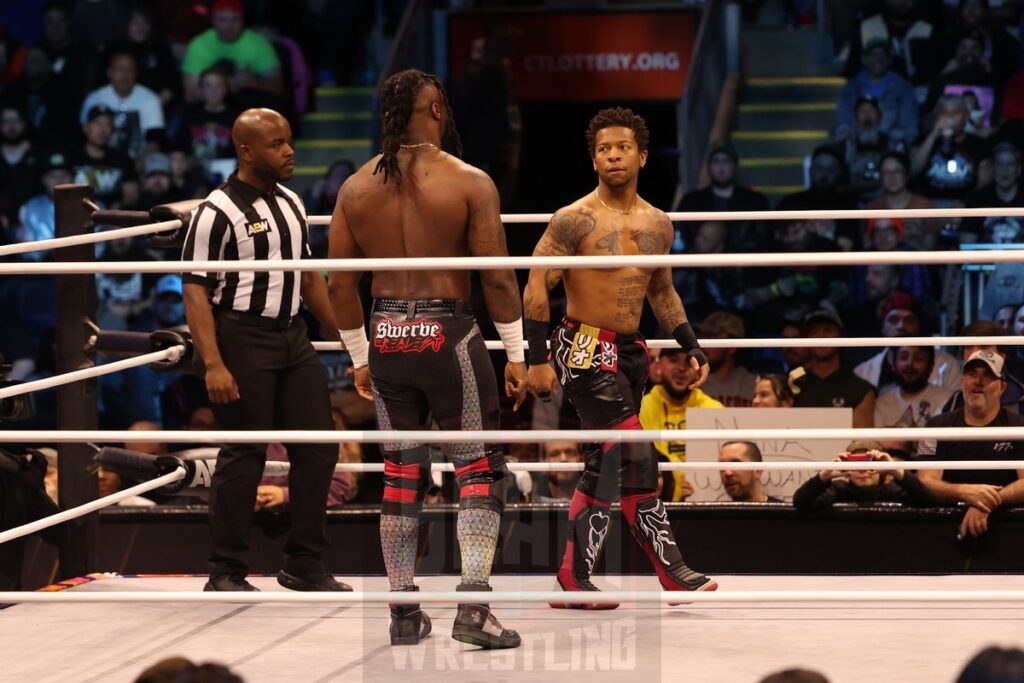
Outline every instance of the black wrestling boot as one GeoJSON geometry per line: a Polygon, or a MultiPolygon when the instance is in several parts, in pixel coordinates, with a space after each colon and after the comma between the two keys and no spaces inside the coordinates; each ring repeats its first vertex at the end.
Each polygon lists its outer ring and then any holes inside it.
{"type": "MultiPolygon", "coordinates": [[[[522,639],[516,631],[504,628],[493,614],[487,604],[459,604],[451,636],[456,640],[485,649],[502,649],[519,647],[522,639]]],[[[457,592],[491,592],[492,588],[486,584],[463,584],[457,587],[457,592]]]]}
{"type": "MultiPolygon", "coordinates": [[[[432,623],[428,615],[421,610],[419,604],[391,604],[390,609],[391,622],[390,629],[390,637],[392,646],[401,645],[416,645],[431,632],[432,623]]],[[[398,592],[418,592],[419,588],[415,586],[398,592]]]]}
{"type": "MultiPolygon", "coordinates": [[[[674,533],[668,520],[664,504],[657,498],[650,494],[638,496],[623,496],[622,501],[622,510],[636,540],[643,549],[652,565],[664,590],[668,592],[692,592],[717,590],[718,586],[715,581],[687,566],[675,541],[674,533]]],[[[684,602],[670,602],[669,605],[687,604],[684,602]]]]}
{"type": "MultiPolygon", "coordinates": [[[[611,521],[608,505],[600,505],[580,491],[576,491],[570,507],[570,527],[564,558],[556,576],[556,589],[568,592],[601,592],[589,579],[599,558],[611,521]]],[[[549,602],[550,607],[562,609],[605,610],[618,608],[618,602],[597,603],[549,602]]]]}

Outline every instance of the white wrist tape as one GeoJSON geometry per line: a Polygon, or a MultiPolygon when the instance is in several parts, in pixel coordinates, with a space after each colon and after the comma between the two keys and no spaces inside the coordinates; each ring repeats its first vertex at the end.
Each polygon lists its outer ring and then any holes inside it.
{"type": "Polygon", "coordinates": [[[494,323],[506,352],[509,362],[514,362],[518,363],[525,362],[523,327],[522,318],[509,323],[494,323]]]}
{"type": "Polygon", "coordinates": [[[351,329],[339,329],[340,335],[345,347],[352,359],[354,368],[360,368],[368,365],[369,346],[365,331],[362,327],[351,329]]]}

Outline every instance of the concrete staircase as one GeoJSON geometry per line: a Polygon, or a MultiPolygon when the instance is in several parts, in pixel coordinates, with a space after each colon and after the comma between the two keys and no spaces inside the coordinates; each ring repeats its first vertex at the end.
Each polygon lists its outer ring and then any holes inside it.
{"type": "Polygon", "coordinates": [[[845,81],[829,74],[829,68],[814,58],[816,35],[812,29],[761,28],[744,28],[743,43],[746,53],[746,78],[741,88],[738,107],[737,127],[731,136],[741,163],[740,180],[767,195],[774,206],[780,197],[804,188],[804,159],[817,146],[826,142],[833,118],[839,91],[845,81]]]}
{"type": "Polygon", "coordinates": [[[323,176],[330,164],[339,159],[348,159],[359,166],[373,156],[373,118],[372,114],[374,89],[370,87],[321,87],[316,89],[317,111],[308,113],[302,118],[302,134],[295,142],[297,162],[294,178],[289,186],[301,194],[319,178],[323,176]]]}

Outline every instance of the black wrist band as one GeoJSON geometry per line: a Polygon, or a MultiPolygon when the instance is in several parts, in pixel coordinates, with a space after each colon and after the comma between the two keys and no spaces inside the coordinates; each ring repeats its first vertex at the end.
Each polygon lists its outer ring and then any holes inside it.
{"type": "Polygon", "coordinates": [[[686,353],[694,349],[700,349],[699,342],[690,324],[686,322],[677,326],[672,333],[673,338],[677,341],[686,353]]]}
{"type": "Polygon", "coordinates": [[[688,358],[696,358],[700,366],[707,365],[707,360],[699,344],[699,342],[690,324],[687,322],[679,325],[673,330],[672,335],[686,353],[688,358]]]}
{"type": "Polygon", "coordinates": [[[548,358],[548,354],[547,343],[549,335],[549,322],[534,320],[528,318],[524,320],[524,331],[528,346],[527,360],[530,365],[540,365],[546,363],[548,358]]]}

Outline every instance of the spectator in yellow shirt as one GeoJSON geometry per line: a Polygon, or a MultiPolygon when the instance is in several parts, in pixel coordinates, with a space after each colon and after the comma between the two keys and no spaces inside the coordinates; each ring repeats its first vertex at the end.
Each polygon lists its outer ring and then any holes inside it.
{"type": "MultiPolygon", "coordinates": [[[[686,354],[680,349],[663,349],[655,362],[657,368],[653,375],[658,377],[658,383],[641,399],[640,420],[644,430],[686,429],[686,412],[688,408],[723,408],[723,404],[707,395],[699,388],[691,391],[688,387],[696,381],[696,372],[690,367],[686,354]]],[[[692,493],[693,489],[682,471],[662,472],[662,500],[674,502],[682,501],[692,493]]],[[[661,462],[685,462],[686,443],[682,441],[667,442],[653,442],[661,462]]]]}

